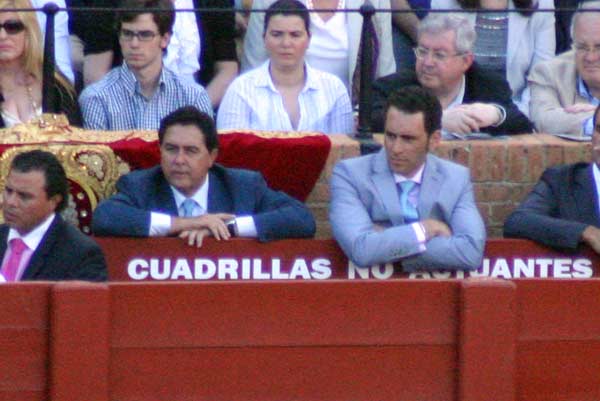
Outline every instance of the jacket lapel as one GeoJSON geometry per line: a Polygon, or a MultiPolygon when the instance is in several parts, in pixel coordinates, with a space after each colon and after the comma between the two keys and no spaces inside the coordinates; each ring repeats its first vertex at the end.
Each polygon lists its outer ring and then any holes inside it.
{"type": "Polygon", "coordinates": [[[385,149],[381,149],[376,155],[373,161],[373,175],[372,177],[373,183],[386,211],[388,212],[389,218],[393,225],[399,225],[404,224],[404,220],[401,208],[396,183],[393,174],[388,165],[385,149]]]}
{"type": "Polygon", "coordinates": [[[577,210],[580,221],[594,221],[596,226],[600,227],[600,218],[598,210],[598,197],[593,172],[593,164],[590,164],[588,167],[581,171],[581,173],[576,176],[573,190],[575,201],[575,207],[577,210]],[[594,202],[589,202],[591,198],[594,202]]]}
{"type": "Polygon", "coordinates": [[[417,210],[418,210],[420,219],[422,219],[430,217],[434,202],[439,198],[439,194],[442,182],[441,181],[441,176],[438,170],[437,160],[430,154],[428,154],[426,160],[423,176],[419,193],[419,198],[417,210]]]}
{"type": "Polygon", "coordinates": [[[55,218],[46,232],[34,253],[32,255],[28,265],[23,274],[21,280],[29,279],[36,277],[37,273],[42,269],[46,260],[46,257],[50,252],[54,246],[54,242],[58,240],[57,235],[60,226],[63,222],[62,217],[58,214],[56,214],[55,218]]]}
{"type": "Polygon", "coordinates": [[[166,213],[173,216],[178,216],[178,210],[173,193],[169,184],[164,176],[161,171],[156,195],[155,204],[153,209],[166,213]]]}
{"type": "Polygon", "coordinates": [[[228,189],[229,187],[225,181],[226,180],[224,173],[221,169],[215,170],[216,167],[212,167],[209,171],[208,177],[209,181],[208,200],[208,206],[207,204],[208,213],[217,213],[222,212],[229,213],[233,213],[233,199],[228,189]]]}

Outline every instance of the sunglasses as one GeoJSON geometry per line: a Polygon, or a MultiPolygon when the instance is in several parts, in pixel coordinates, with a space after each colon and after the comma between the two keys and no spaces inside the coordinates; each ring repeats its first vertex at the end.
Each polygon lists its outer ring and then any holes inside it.
{"type": "Polygon", "coordinates": [[[0,23],[0,30],[4,29],[7,34],[10,35],[14,35],[19,33],[25,30],[25,26],[22,21],[16,20],[8,20],[3,23],[0,23]]]}

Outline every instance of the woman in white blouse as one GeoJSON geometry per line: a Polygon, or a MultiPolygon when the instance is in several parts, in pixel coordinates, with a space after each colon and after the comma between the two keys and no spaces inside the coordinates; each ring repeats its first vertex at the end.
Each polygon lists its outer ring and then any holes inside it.
{"type": "MultiPolygon", "coordinates": [[[[338,76],[349,90],[352,90],[352,85],[358,63],[360,41],[363,20],[361,14],[357,12],[327,12],[310,12],[310,30],[312,35],[306,58],[310,65],[338,76]]],[[[394,73],[396,68],[393,54],[391,30],[391,14],[387,12],[378,12],[372,18],[379,48],[375,50],[377,54],[375,73],[376,78],[394,73]]],[[[268,57],[262,38],[265,14],[261,12],[253,12],[250,16],[248,27],[244,40],[244,52],[242,60],[242,71],[246,71],[262,64],[268,57]]],[[[365,0],[301,0],[309,10],[318,9],[359,9],[365,0]]],[[[258,10],[265,9],[276,0],[253,0],[252,8],[258,10]]],[[[390,0],[370,0],[376,9],[390,9],[390,0]]]]}
{"type": "Polygon", "coordinates": [[[278,0],[270,6],[265,15],[264,44],[270,58],[257,68],[238,77],[229,87],[222,101],[217,118],[217,128],[222,129],[244,129],[298,131],[317,131],[325,133],[349,133],[353,131],[352,109],[348,93],[340,79],[334,75],[314,68],[305,60],[305,54],[311,40],[308,11],[299,0],[278,0]]]}

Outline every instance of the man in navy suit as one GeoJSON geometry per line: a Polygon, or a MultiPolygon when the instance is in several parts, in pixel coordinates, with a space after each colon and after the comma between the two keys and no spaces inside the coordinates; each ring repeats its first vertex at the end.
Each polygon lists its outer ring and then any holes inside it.
{"type": "Polygon", "coordinates": [[[64,169],[54,155],[46,151],[35,150],[18,154],[13,160],[5,184],[2,207],[5,223],[0,226],[0,247],[1,275],[8,281],[33,280],[79,280],[104,281],[108,276],[104,257],[100,248],[93,240],[62,219],[59,212],[66,207],[68,198],[68,182],[64,169]]]}
{"type": "Polygon", "coordinates": [[[162,165],[150,169],[134,171],[120,178],[117,184],[117,194],[99,204],[93,215],[93,232],[98,235],[131,236],[154,236],[179,235],[191,245],[201,246],[204,237],[210,235],[219,240],[228,240],[231,236],[256,237],[262,241],[286,238],[313,237],[315,230],[314,218],[305,205],[284,193],[271,190],[259,173],[247,170],[225,168],[215,163],[218,150],[218,137],[212,118],[193,107],[184,107],[173,112],[162,120],[158,131],[162,165]]]}
{"type": "Polygon", "coordinates": [[[593,123],[594,129],[592,137],[593,155],[593,163],[579,163],[549,168],[543,174],[539,181],[521,204],[506,220],[504,226],[504,236],[509,237],[527,238],[552,247],[574,250],[583,242],[600,254],[600,221],[599,206],[600,172],[599,166],[600,162],[600,106],[594,112],[593,123]]]}
{"type": "Polygon", "coordinates": [[[384,148],[377,153],[341,161],[335,166],[330,183],[331,196],[330,219],[334,235],[346,255],[356,264],[361,266],[400,261],[405,271],[420,269],[477,269],[481,264],[486,235],[484,225],[475,203],[468,169],[428,153],[439,142],[442,110],[436,97],[421,87],[411,86],[396,91],[389,98],[385,121],[384,148]]]}

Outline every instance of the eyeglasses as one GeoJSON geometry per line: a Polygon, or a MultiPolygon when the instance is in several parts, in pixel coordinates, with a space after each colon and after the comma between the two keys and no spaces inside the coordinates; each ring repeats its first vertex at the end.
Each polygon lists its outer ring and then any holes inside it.
{"type": "Polygon", "coordinates": [[[571,46],[575,51],[577,53],[581,55],[587,55],[593,53],[600,53],[600,45],[588,46],[584,44],[575,43],[571,46]]]}
{"type": "Polygon", "coordinates": [[[125,41],[131,41],[134,37],[143,42],[151,41],[153,39],[158,35],[158,33],[148,30],[137,31],[133,31],[125,29],[120,30],[120,37],[125,41]]]}
{"type": "Polygon", "coordinates": [[[0,23],[0,30],[4,29],[7,34],[10,35],[15,35],[25,30],[25,26],[22,21],[16,20],[8,20],[3,23],[0,23]]]}
{"type": "Polygon", "coordinates": [[[440,62],[441,63],[452,57],[461,56],[467,53],[461,52],[453,54],[449,54],[445,52],[441,51],[432,50],[424,47],[416,47],[413,48],[415,55],[417,59],[424,59],[427,55],[431,54],[432,59],[436,62],[440,62]]]}

